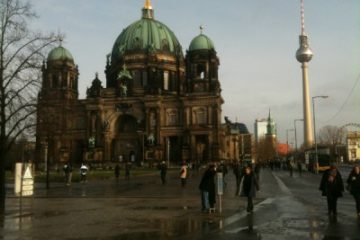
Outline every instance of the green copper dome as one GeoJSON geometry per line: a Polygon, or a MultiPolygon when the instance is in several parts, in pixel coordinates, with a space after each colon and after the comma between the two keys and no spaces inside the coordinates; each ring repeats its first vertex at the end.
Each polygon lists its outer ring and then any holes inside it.
{"type": "Polygon", "coordinates": [[[74,62],[73,56],[71,54],[67,49],[61,46],[59,46],[50,51],[50,52],[47,59],[49,61],[68,60],[74,62]]]}
{"type": "Polygon", "coordinates": [[[113,47],[112,54],[112,61],[116,61],[120,59],[124,54],[133,51],[150,51],[154,52],[159,51],[166,52],[178,56],[182,56],[182,49],[180,44],[174,33],[164,24],[158,21],[153,19],[152,12],[146,11],[148,9],[144,9],[143,18],[133,23],[126,28],[122,32],[118,37],[113,47]]]}
{"type": "Polygon", "coordinates": [[[199,50],[215,50],[214,44],[213,43],[211,39],[205,35],[204,34],[200,34],[191,41],[189,49],[190,51],[199,50]]]}

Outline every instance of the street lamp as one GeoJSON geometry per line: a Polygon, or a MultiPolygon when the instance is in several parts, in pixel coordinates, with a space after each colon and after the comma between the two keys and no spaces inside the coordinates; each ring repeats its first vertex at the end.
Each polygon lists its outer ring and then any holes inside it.
{"type": "Polygon", "coordinates": [[[324,99],[329,97],[327,96],[314,96],[313,98],[312,96],[313,113],[314,135],[315,152],[315,172],[317,175],[318,171],[318,156],[317,141],[316,130],[316,126],[315,109],[315,99],[318,98],[322,98],[324,99]]]}
{"type": "Polygon", "coordinates": [[[286,129],[286,137],[287,151],[287,156],[289,151],[288,137],[288,132],[290,131],[294,131],[294,129],[286,129]]]}
{"type": "Polygon", "coordinates": [[[294,122],[294,128],[295,142],[295,149],[297,152],[297,137],[296,126],[296,122],[299,121],[304,121],[304,119],[295,119],[294,122]]]}

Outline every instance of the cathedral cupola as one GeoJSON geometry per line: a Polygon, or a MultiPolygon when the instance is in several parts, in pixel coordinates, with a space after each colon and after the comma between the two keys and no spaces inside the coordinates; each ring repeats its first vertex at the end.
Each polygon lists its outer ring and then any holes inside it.
{"type": "Polygon", "coordinates": [[[122,31],[115,41],[111,52],[108,56],[106,68],[106,88],[118,88],[118,77],[125,63],[133,78],[129,81],[128,86],[132,86],[133,95],[149,94],[153,95],[164,94],[176,94],[182,91],[184,83],[185,73],[183,52],[180,43],[172,30],[163,23],[155,19],[154,14],[154,10],[150,0],[146,0],[142,12],[141,18],[128,26],[122,31]]]}
{"type": "Polygon", "coordinates": [[[42,68],[43,74],[43,83],[42,88],[40,94],[42,98],[61,99],[78,99],[78,68],[75,64],[74,59],[71,53],[67,49],[62,46],[61,39],[60,41],[60,45],[51,50],[48,54],[46,64],[45,61],[42,68]]]}
{"type": "Polygon", "coordinates": [[[203,26],[200,26],[200,34],[193,39],[190,44],[186,57],[187,81],[187,92],[209,92],[220,93],[220,84],[218,80],[218,67],[220,63],[215,50],[215,47],[211,39],[203,33],[203,26]]]}

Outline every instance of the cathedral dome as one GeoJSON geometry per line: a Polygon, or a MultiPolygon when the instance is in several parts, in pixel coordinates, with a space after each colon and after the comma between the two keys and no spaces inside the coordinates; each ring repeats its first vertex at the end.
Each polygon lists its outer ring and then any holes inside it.
{"type": "Polygon", "coordinates": [[[153,18],[153,10],[151,6],[146,6],[143,10],[143,15],[141,19],[133,23],[123,30],[116,40],[113,47],[111,57],[112,61],[118,61],[127,53],[142,51],[147,52],[147,51],[154,52],[161,52],[166,53],[177,56],[182,56],[182,49],[180,44],[174,33],[164,24],[158,21],[153,18]]]}
{"type": "Polygon", "coordinates": [[[47,61],[62,61],[67,60],[73,62],[74,62],[74,60],[72,54],[65,48],[61,46],[59,46],[50,51],[50,52],[48,55],[47,61]]]}
{"type": "Polygon", "coordinates": [[[199,50],[215,50],[214,44],[213,43],[211,39],[205,35],[201,33],[201,34],[196,37],[191,41],[189,49],[190,51],[199,50]]]}

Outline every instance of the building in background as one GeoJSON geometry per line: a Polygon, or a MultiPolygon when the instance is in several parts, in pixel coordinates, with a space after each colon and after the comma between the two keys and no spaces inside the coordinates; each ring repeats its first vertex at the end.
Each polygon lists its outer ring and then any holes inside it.
{"type": "Polygon", "coordinates": [[[261,119],[261,121],[256,120],[255,123],[255,131],[258,133],[263,132],[264,124],[266,123],[266,129],[265,133],[264,135],[260,134],[258,135],[258,139],[256,143],[256,157],[260,162],[271,161],[275,159],[278,156],[277,151],[277,143],[276,128],[276,124],[274,120],[271,116],[271,113],[269,109],[269,114],[267,120],[266,118],[266,122],[261,119]]]}
{"type": "Polygon", "coordinates": [[[52,50],[42,68],[43,78],[42,88],[38,96],[38,105],[36,147],[38,163],[50,162],[50,164],[69,162],[76,164],[83,162],[99,164],[121,161],[129,161],[139,164],[166,161],[170,164],[180,164],[184,161],[201,163],[220,159],[221,114],[223,101],[218,75],[219,61],[213,42],[202,32],[192,40],[184,58],[183,49],[175,35],[165,24],[155,20],[154,11],[149,0],[147,0],[143,9],[141,19],[124,28],[113,45],[111,54],[107,56],[105,68],[106,78],[105,88],[97,73],[86,93],[86,99],[79,99],[78,84],[79,69],[72,54],[61,45],[52,50]]]}
{"type": "Polygon", "coordinates": [[[221,140],[222,138],[222,145],[221,149],[223,149],[222,158],[228,162],[239,161],[254,161],[254,149],[253,136],[248,130],[246,125],[242,123],[230,121],[226,116],[225,118],[225,122],[222,126],[223,130],[221,140]]]}
{"type": "Polygon", "coordinates": [[[347,134],[346,141],[348,157],[348,161],[350,162],[359,161],[360,159],[360,132],[358,131],[349,131],[347,134]]]}
{"type": "Polygon", "coordinates": [[[254,125],[254,130],[255,142],[258,143],[261,138],[265,138],[265,136],[267,132],[267,119],[265,118],[261,119],[261,118],[257,119],[256,118],[254,125]]]}

